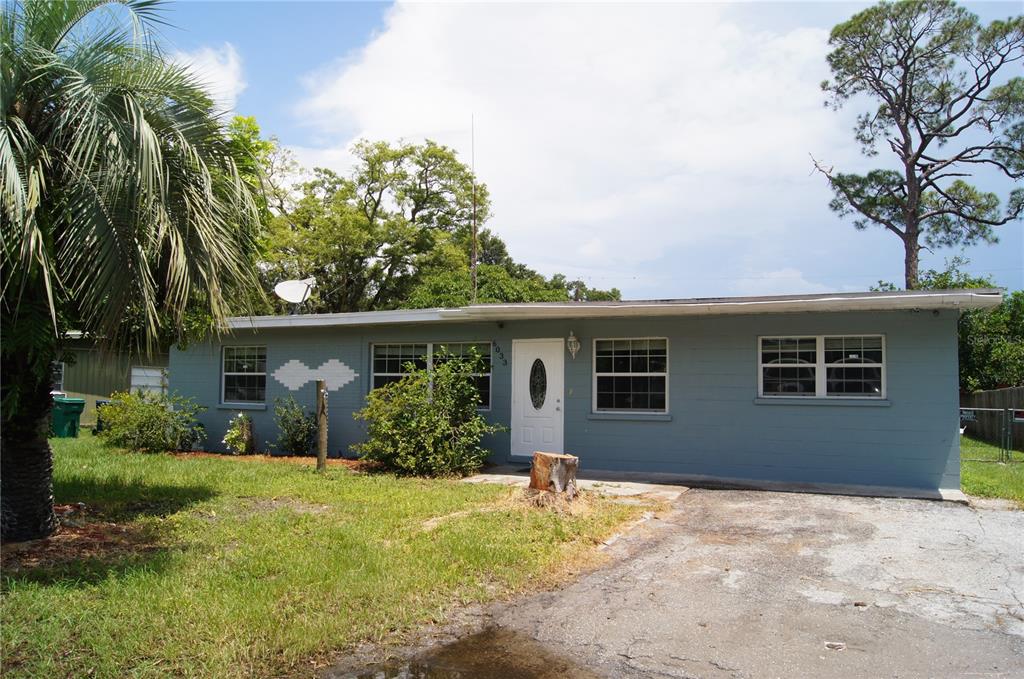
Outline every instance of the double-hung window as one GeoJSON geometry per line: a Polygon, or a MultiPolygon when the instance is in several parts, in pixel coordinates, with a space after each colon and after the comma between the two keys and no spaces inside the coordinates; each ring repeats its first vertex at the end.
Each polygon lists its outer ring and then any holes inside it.
{"type": "Polygon", "coordinates": [[[264,403],[266,390],[266,346],[224,346],[222,352],[222,403],[264,403]]]}
{"type": "Polygon", "coordinates": [[[372,348],[373,362],[373,372],[372,387],[376,388],[398,380],[412,369],[419,370],[433,365],[449,358],[469,359],[474,356],[476,360],[473,378],[480,397],[480,409],[489,410],[491,401],[492,353],[490,342],[438,342],[436,343],[388,343],[374,344],[372,348]]]}
{"type": "Polygon", "coordinates": [[[763,397],[808,397],[885,398],[885,348],[883,335],[759,337],[759,395],[763,397]]]}
{"type": "Polygon", "coordinates": [[[647,338],[643,339],[595,339],[594,370],[594,412],[609,412],[666,413],[668,409],[667,387],[668,373],[668,343],[666,338],[647,338]]]}

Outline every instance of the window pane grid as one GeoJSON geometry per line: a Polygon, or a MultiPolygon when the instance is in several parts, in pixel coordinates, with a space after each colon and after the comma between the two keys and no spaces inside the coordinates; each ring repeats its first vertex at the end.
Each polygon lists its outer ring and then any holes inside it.
{"type": "Polygon", "coordinates": [[[245,346],[243,347],[224,347],[222,367],[222,402],[231,403],[264,402],[266,395],[266,347],[245,346]]]}
{"type": "Polygon", "coordinates": [[[883,353],[881,337],[826,337],[824,341],[825,361],[826,365],[840,365],[852,363],[881,365],[883,358],[883,353]]]}
{"type": "Polygon", "coordinates": [[[390,376],[400,376],[409,372],[411,363],[415,370],[426,368],[428,356],[428,348],[426,344],[383,344],[374,346],[373,371],[375,375],[390,376]]]}
{"type": "Polygon", "coordinates": [[[667,412],[667,340],[662,338],[635,339],[595,340],[595,409],[599,411],[628,411],[667,412]]]}
{"type": "Polygon", "coordinates": [[[761,379],[761,395],[812,397],[836,396],[881,398],[884,394],[884,340],[882,335],[848,336],[834,336],[775,338],[761,338],[759,347],[761,379]]]}
{"type": "Polygon", "coordinates": [[[373,378],[371,384],[374,389],[399,380],[410,371],[410,367],[417,370],[425,369],[430,365],[456,358],[468,358],[475,351],[479,359],[479,372],[471,373],[480,395],[480,409],[490,409],[491,353],[491,342],[445,342],[443,343],[411,343],[407,344],[387,343],[373,345],[373,378]]]}

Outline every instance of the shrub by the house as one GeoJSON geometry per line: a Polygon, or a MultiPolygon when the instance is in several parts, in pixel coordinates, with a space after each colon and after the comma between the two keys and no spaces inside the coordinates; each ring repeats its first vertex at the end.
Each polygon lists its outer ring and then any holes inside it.
{"type": "Polygon", "coordinates": [[[275,399],[275,419],[279,435],[275,446],[283,453],[298,455],[311,455],[317,432],[317,427],[315,415],[308,413],[292,396],[275,399]]]}
{"type": "Polygon", "coordinates": [[[252,420],[247,414],[240,412],[231,420],[222,442],[227,446],[228,452],[235,455],[250,455],[254,453],[254,441],[252,425],[252,420]]]}
{"type": "Polygon", "coordinates": [[[196,415],[206,410],[189,399],[156,393],[136,392],[120,392],[113,394],[110,402],[99,407],[98,414],[105,426],[101,434],[108,443],[136,451],[159,452],[181,450],[191,450],[203,437],[203,428],[196,420],[196,415]]]}
{"type": "Polygon", "coordinates": [[[489,424],[479,412],[479,395],[475,385],[473,360],[435,358],[433,367],[415,370],[396,381],[370,391],[365,408],[355,413],[354,418],[368,421],[367,441],[351,447],[365,459],[380,462],[386,468],[400,474],[427,476],[454,476],[471,474],[481,467],[489,452],[480,445],[483,435],[500,431],[502,427],[489,424]]]}

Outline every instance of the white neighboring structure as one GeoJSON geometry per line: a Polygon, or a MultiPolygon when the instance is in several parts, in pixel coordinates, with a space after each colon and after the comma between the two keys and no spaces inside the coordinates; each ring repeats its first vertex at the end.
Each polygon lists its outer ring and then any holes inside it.
{"type": "Polygon", "coordinates": [[[159,394],[166,394],[167,390],[167,369],[159,367],[133,366],[131,372],[130,388],[133,393],[140,391],[159,394]]]}

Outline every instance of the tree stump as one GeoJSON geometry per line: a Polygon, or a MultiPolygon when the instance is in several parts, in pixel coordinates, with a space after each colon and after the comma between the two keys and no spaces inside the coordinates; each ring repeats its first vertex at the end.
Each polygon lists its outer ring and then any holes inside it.
{"type": "Polygon", "coordinates": [[[540,452],[534,452],[532,463],[529,488],[537,490],[548,491],[556,493],[564,493],[567,499],[573,499],[577,494],[576,475],[580,458],[570,455],[540,452]]]}

